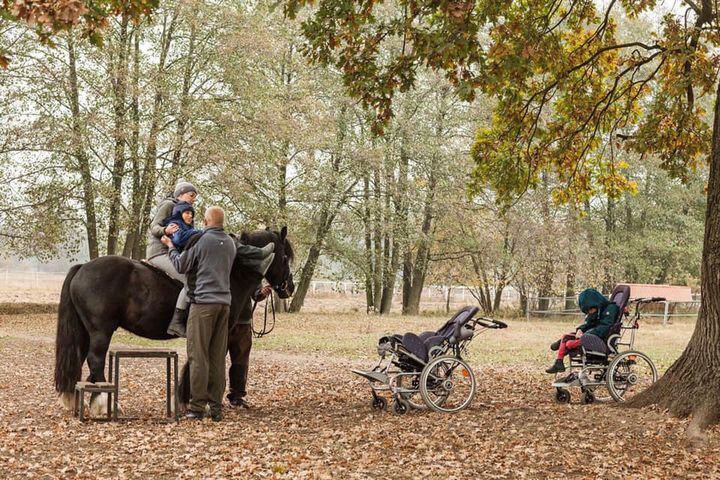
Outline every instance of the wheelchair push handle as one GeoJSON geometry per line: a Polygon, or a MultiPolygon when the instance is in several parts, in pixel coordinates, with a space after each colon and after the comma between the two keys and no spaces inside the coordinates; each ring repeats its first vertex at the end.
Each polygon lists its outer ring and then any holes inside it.
{"type": "Polygon", "coordinates": [[[485,317],[480,317],[475,320],[477,324],[479,324],[486,328],[501,329],[507,328],[508,325],[504,322],[497,320],[485,317]]]}
{"type": "Polygon", "coordinates": [[[666,297],[644,297],[642,298],[638,298],[634,300],[635,303],[642,304],[649,303],[662,302],[666,301],[666,297]]]}

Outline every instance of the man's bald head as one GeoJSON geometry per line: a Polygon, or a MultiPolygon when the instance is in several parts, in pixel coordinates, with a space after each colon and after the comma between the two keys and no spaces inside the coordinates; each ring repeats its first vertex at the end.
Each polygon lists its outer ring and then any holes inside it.
{"type": "Polygon", "coordinates": [[[204,218],[205,224],[208,227],[224,227],[224,219],[225,215],[224,211],[221,207],[215,206],[211,206],[206,210],[204,218]]]}

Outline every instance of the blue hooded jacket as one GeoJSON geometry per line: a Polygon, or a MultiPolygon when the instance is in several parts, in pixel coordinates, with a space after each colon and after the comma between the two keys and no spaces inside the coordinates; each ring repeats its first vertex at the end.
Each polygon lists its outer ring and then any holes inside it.
{"type": "Polygon", "coordinates": [[[176,247],[178,251],[182,251],[184,247],[192,236],[202,231],[193,227],[195,226],[184,223],[181,215],[186,211],[191,211],[195,216],[195,211],[191,204],[184,202],[179,202],[174,206],[172,214],[163,221],[164,226],[175,224],[179,226],[179,230],[171,236],[171,240],[176,247]]]}
{"type": "Polygon", "coordinates": [[[610,303],[608,299],[595,289],[590,288],[581,292],[578,298],[578,303],[582,312],[587,315],[583,324],[576,328],[580,330],[585,334],[592,334],[604,339],[606,339],[612,326],[617,321],[619,313],[619,307],[614,303],[610,303]],[[592,308],[598,309],[593,313],[587,313],[592,308]]]}

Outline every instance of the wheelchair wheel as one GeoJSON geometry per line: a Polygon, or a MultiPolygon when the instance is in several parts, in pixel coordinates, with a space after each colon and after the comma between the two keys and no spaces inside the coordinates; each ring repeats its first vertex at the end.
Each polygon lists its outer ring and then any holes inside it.
{"type": "Polygon", "coordinates": [[[408,412],[409,408],[408,403],[407,405],[406,401],[399,397],[395,397],[394,408],[394,412],[399,415],[403,415],[408,412]]]}
{"type": "Polygon", "coordinates": [[[373,399],[372,404],[372,408],[376,410],[385,410],[387,407],[387,400],[384,398],[378,396],[373,399]]]}
{"type": "Polygon", "coordinates": [[[471,368],[461,359],[451,356],[442,356],[434,359],[427,364],[420,377],[420,393],[426,405],[431,409],[438,412],[451,413],[459,411],[467,407],[471,402],[475,394],[476,386],[475,376],[471,368]]]}
{"type": "Polygon", "coordinates": [[[398,394],[407,404],[411,409],[424,409],[426,406],[419,392],[419,382],[420,374],[413,376],[398,375],[396,378],[396,385],[398,389],[403,389],[403,388],[416,390],[413,392],[407,392],[398,394]]]}
{"type": "Polygon", "coordinates": [[[595,402],[595,396],[593,392],[589,390],[585,390],[581,399],[581,403],[584,404],[591,404],[595,402]]]}
{"type": "Polygon", "coordinates": [[[564,388],[557,388],[556,391],[555,398],[557,402],[563,404],[570,403],[571,400],[571,396],[570,391],[564,388]]]}
{"type": "Polygon", "coordinates": [[[657,370],[654,364],[647,355],[636,351],[628,351],[622,353],[615,357],[608,367],[606,378],[607,388],[614,400],[619,402],[626,401],[633,397],[638,393],[644,390],[657,380],[658,376],[657,370]]]}

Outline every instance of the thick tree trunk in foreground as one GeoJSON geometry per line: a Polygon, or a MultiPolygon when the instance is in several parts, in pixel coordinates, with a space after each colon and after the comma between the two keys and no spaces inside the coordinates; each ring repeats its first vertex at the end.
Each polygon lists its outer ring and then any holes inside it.
{"type": "Polygon", "coordinates": [[[701,279],[702,291],[701,306],[693,335],[684,352],[657,383],[631,401],[629,406],[643,406],[655,404],[668,409],[671,414],[681,417],[693,416],[690,433],[720,421],[720,83],[716,96],[709,178],[701,279]]]}

